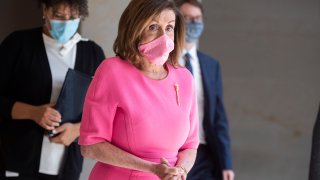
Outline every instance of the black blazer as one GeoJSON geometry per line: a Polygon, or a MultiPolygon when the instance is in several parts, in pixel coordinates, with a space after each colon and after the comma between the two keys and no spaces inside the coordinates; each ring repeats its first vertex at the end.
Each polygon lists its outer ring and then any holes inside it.
{"type": "MultiPolygon", "coordinates": [[[[49,103],[51,94],[52,84],[52,80],[50,68],[42,36],[42,27],[30,30],[18,31],[11,34],[1,43],[0,50],[0,120],[0,136],[2,144],[3,161],[6,169],[24,174],[33,174],[38,172],[39,168],[41,149],[44,129],[31,120],[23,121],[18,121],[12,120],[11,113],[13,104],[17,101],[23,102],[34,105],[40,105],[49,103]]],[[[77,45],[76,60],[75,69],[91,76],[93,76],[96,69],[100,63],[105,57],[101,48],[92,41],[79,41],[77,45]]],[[[67,149],[67,155],[60,175],[74,173],[81,174],[83,158],[81,157],[79,145],[75,141],[67,149]]]]}
{"type": "Polygon", "coordinates": [[[312,146],[311,157],[309,173],[309,180],[319,180],[320,178],[320,105],[319,107],[318,114],[316,120],[313,131],[312,142],[312,146]]]}
{"type": "Polygon", "coordinates": [[[205,133],[205,138],[211,153],[213,156],[214,165],[219,173],[226,169],[232,169],[232,165],[230,147],[230,140],[228,130],[228,123],[226,114],[223,103],[222,90],[222,81],[219,62],[211,57],[208,56],[198,51],[197,53],[199,60],[201,70],[202,74],[203,84],[205,99],[205,104],[203,125],[205,133]]]}

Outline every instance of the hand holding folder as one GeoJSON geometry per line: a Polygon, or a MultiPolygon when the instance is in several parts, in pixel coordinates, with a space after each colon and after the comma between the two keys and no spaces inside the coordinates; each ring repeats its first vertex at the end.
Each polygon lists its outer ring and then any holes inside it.
{"type": "MultiPolygon", "coordinates": [[[[60,113],[62,117],[62,124],[68,122],[74,123],[79,122],[80,122],[81,118],[84,101],[86,94],[88,88],[92,79],[92,77],[88,75],[73,69],[68,69],[65,80],[64,82],[60,93],[56,104],[56,108],[60,113]]],[[[48,132],[49,136],[54,136],[54,133],[51,131],[48,132]]]]}

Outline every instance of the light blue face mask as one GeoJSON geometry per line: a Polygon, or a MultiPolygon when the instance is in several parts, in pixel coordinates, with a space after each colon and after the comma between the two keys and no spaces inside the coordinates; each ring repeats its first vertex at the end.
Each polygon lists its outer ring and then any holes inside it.
{"type": "Polygon", "coordinates": [[[186,39],[187,43],[193,43],[197,41],[200,37],[202,33],[204,28],[204,24],[201,22],[188,22],[184,25],[186,25],[186,39]]]}
{"type": "Polygon", "coordinates": [[[63,44],[70,40],[72,36],[76,33],[79,26],[80,20],[80,18],[72,20],[50,20],[51,29],[50,32],[52,36],[58,43],[63,44]]]}

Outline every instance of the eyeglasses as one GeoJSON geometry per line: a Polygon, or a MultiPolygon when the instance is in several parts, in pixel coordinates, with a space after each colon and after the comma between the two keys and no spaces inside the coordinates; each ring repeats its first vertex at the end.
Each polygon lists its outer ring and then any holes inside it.
{"type": "Polygon", "coordinates": [[[199,23],[203,22],[203,17],[201,16],[192,17],[190,16],[184,16],[185,23],[186,21],[187,23],[194,22],[201,22],[199,23]]]}
{"type": "Polygon", "coordinates": [[[54,19],[63,20],[73,20],[79,18],[80,18],[79,14],[76,13],[72,14],[67,14],[56,12],[53,13],[53,17],[54,19]]]}

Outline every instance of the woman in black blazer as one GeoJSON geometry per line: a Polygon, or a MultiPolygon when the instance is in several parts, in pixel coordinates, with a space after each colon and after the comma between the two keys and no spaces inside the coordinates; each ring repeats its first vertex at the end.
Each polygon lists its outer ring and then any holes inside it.
{"type": "Polygon", "coordinates": [[[13,32],[0,44],[0,138],[1,146],[0,162],[4,162],[1,171],[0,179],[66,179],[74,180],[79,179],[83,160],[81,156],[77,139],[79,135],[80,120],[76,123],[60,123],[63,118],[59,112],[54,108],[68,68],[75,69],[92,77],[96,69],[105,56],[100,46],[93,42],[83,38],[77,32],[80,20],[88,15],[87,0],[41,0],[43,11],[44,27],[13,32]],[[57,135],[53,138],[46,135],[47,130],[53,130],[57,135]]]}

